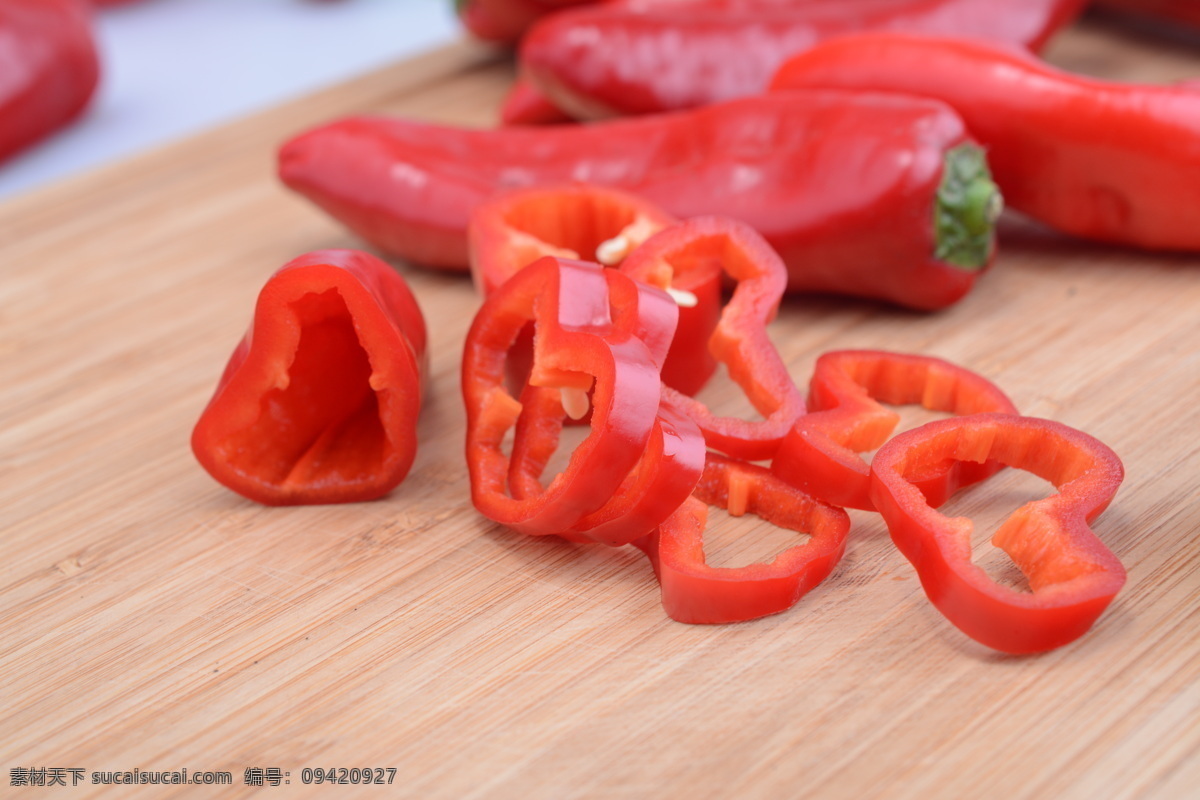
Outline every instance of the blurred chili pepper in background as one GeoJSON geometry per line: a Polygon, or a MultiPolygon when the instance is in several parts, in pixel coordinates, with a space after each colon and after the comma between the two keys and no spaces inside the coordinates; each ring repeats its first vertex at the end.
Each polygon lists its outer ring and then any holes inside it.
{"type": "Polygon", "coordinates": [[[984,38],[1039,50],[1055,32],[1071,22],[1085,6],[1086,0],[864,0],[853,2],[815,2],[811,0],[641,0],[566,10],[540,19],[521,41],[521,71],[552,104],[578,120],[695,107],[764,91],[773,73],[785,59],[830,38],[867,30],[890,30],[984,38]]]}
{"type": "Polygon", "coordinates": [[[81,113],[94,93],[99,77],[99,62],[87,8],[77,0],[0,0],[0,160],[7,158],[65,125],[81,113]]]}
{"type": "Polygon", "coordinates": [[[1061,231],[1094,240],[1153,249],[1200,251],[1200,233],[1194,211],[1200,204],[1200,93],[1193,88],[1105,81],[1064,72],[1019,49],[965,39],[872,32],[829,42],[787,61],[774,79],[773,87],[787,90],[825,88],[899,92],[939,99],[954,107],[986,150],[1007,205],[1061,231]]]}

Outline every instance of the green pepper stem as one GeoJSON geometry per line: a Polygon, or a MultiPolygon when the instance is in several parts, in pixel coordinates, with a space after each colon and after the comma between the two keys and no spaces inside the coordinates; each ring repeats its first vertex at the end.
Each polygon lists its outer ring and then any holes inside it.
{"type": "Polygon", "coordinates": [[[991,175],[983,149],[973,144],[966,143],[948,150],[945,156],[942,179],[937,194],[935,217],[936,240],[935,259],[967,270],[979,270],[988,263],[995,245],[995,224],[1003,209],[1003,198],[991,175]]]}

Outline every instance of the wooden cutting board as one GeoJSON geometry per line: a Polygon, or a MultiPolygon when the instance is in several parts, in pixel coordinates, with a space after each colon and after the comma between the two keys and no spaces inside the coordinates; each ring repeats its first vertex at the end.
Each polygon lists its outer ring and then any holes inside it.
{"type": "MultiPolygon", "coordinates": [[[[300,252],[362,243],[274,180],[273,150],[292,133],[343,114],[371,109],[467,125],[491,125],[512,67],[486,50],[463,43],[0,206],[0,525],[3,547],[0,605],[0,795],[20,769],[82,769],[83,784],[62,794],[93,796],[92,771],[229,771],[232,788],[190,787],[189,797],[247,796],[246,769],[272,769],[299,794],[312,768],[392,768],[393,787],[372,794],[436,797],[1200,797],[1200,257],[1151,255],[1071,241],[1017,220],[1006,221],[999,263],[956,308],[927,316],[844,299],[791,298],[771,330],[799,383],[826,349],[878,347],[944,356],[993,378],[1027,414],[1058,419],[1107,441],[1125,461],[1127,481],[1095,529],[1129,568],[1129,584],[1094,629],[1077,643],[1040,657],[1006,658],[973,643],[940,618],[875,515],[856,512],[849,551],[835,574],[787,613],[747,624],[712,627],[675,624],[662,612],[654,578],[640,553],[523,538],[481,519],[468,501],[457,368],[475,298],[468,279],[400,266],[431,320],[432,390],[420,422],[420,453],[409,479],[384,501],[337,507],[263,508],[220,488],[192,459],[187,440],[268,274],[300,252]]],[[[1200,74],[1200,52],[1092,21],[1062,35],[1050,58],[1084,72],[1155,81],[1200,74]]],[[[948,509],[977,518],[976,558],[1002,581],[1014,575],[986,538],[1007,513],[1049,486],[1012,471],[948,509]]],[[[787,540],[726,519],[710,533],[710,557],[722,565],[768,556],[787,540]]],[[[719,385],[707,397],[724,408],[737,408],[736,392],[719,385]]],[[[354,787],[307,786],[312,796],[343,796],[354,787]]]]}

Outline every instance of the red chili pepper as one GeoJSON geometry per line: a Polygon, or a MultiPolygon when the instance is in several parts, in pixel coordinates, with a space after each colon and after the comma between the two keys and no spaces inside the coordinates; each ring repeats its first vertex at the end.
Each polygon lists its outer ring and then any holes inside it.
{"type": "Polygon", "coordinates": [[[196,425],[191,442],[197,460],[217,481],[247,498],[270,505],[355,502],[381,497],[399,484],[409,472],[417,449],[416,429],[426,372],[426,334],[421,311],[403,279],[389,265],[366,253],[347,250],[327,250],[304,254],[285,265],[270,278],[259,295],[252,326],[232,355],[213,396],[196,425]]]}
{"type": "Polygon", "coordinates": [[[0,0],[0,162],[69,123],[81,113],[93,95],[99,78],[99,62],[91,28],[90,16],[85,6],[76,0],[0,0]]]}
{"type": "MultiPolygon", "coordinates": [[[[818,359],[810,383],[808,413],[797,419],[772,461],[771,471],[782,479],[828,503],[849,508],[874,510],[870,497],[870,467],[859,454],[876,449],[886,441],[899,421],[899,415],[877,402],[899,405],[919,404],[928,409],[961,415],[989,412],[1017,414],[1017,409],[1001,390],[981,375],[941,359],[918,355],[865,350],[827,352],[818,359]]],[[[910,478],[936,507],[960,488],[985,479],[1001,468],[998,462],[968,463],[937,465],[928,473],[910,478]]]]}
{"type": "MultiPolygon", "coordinates": [[[[688,220],[655,235],[635,251],[621,269],[637,279],[658,282],[698,272],[708,284],[715,284],[715,269],[721,269],[737,284],[710,335],[687,343],[677,336],[671,348],[679,364],[691,359],[697,346],[705,346],[713,358],[727,366],[730,377],[744,390],[751,403],[765,419],[755,422],[715,415],[704,403],[664,387],[664,395],[699,424],[709,447],[735,457],[756,461],[771,458],[796,418],[805,412],[804,400],[765,330],[777,313],[787,280],[784,264],[763,238],[748,226],[725,218],[705,217],[688,220]]],[[[694,358],[700,369],[708,367],[705,361],[694,358]]]]}
{"type": "Polygon", "coordinates": [[[385,251],[424,265],[463,270],[468,265],[466,231],[471,211],[498,189],[577,180],[630,190],[681,219],[712,214],[739,219],[759,231],[788,265],[790,290],[832,292],[876,298],[920,309],[943,308],[964,296],[994,256],[992,223],[1000,202],[981,151],[970,143],[960,119],[943,104],[900,96],[806,92],[755,97],[672,115],[581,125],[486,130],[460,129],[396,119],[350,118],[298,136],[281,149],[279,170],[283,181],[385,251]]]}
{"type": "Polygon", "coordinates": [[[524,268],[483,302],[467,335],[462,366],[462,386],[467,415],[467,458],[474,504],[487,518],[530,535],[559,534],[608,503],[642,456],[653,429],[660,402],[659,369],[666,345],[648,347],[638,335],[653,327],[649,339],[669,341],[674,325],[674,303],[659,292],[653,310],[639,308],[642,298],[652,302],[655,292],[619,273],[590,263],[545,257],[524,268]],[[575,398],[591,390],[591,433],[574,451],[565,470],[535,497],[519,498],[505,493],[511,463],[505,452],[505,437],[519,419],[524,407],[503,386],[508,350],[526,324],[535,322],[534,360],[528,384],[536,387],[557,388],[575,398]]]}
{"type": "Polygon", "coordinates": [[[502,102],[500,112],[501,123],[506,126],[521,125],[539,125],[565,123],[570,123],[576,120],[554,105],[525,79],[518,77],[506,94],[502,102]]]}
{"type": "Polygon", "coordinates": [[[597,0],[455,0],[456,9],[460,19],[469,32],[476,37],[488,41],[505,44],[516,43],[529,27],[541,17],[563,8],[582,3],[589,3],[597,0]]]}
{"type": "Polygon", "coordinates": [[[920,94],[944,100],[961,112],[970,130],[986,145],[996,178],[1010,206],[1062,231],[1097,240],[1157,249],[1200,250],[1200,229],[1191,211],[1200,204],[1200,148],[1193,146],[1200,134],[1200,95],[1194,88],[1112,83],[1061,72],[1027,54],[981,42],[891,34],[873,34],[831,42],[788,62],[776,77],[773,87],[852,87],[920,94]]]}
{"type": "Polygon", "coordinates": [[[1054,421],[1003,414],[982,414],[940,420],[898,435],[879,450],[872,465],[871,498],[886,522],[897,547],[913,564],[929,599],[948,620],[972,638],[992,648],[1014,654],[1041,652],[1070,643],[1088,630],[1124,584],[1126,570],[1088,525],[1108,506],[1124,476],[1120,460],[1107,446],[1090,436],[1054,421]],[[1029,594],[994,583],[971,559],[971,520],[941,516],[910,478],[949,460],[983,463],[992,459],[1028,471],[1054,484],[1059,493],[1023,505],[993,534],[992,543],[1006,552],[1029,581],[1029,594]]]}
{"type": "Polygon", "coordinates": [[[684,623],[711,624],[745,621],[785,611],[830,574],[844,553],[850,522],[846,511],[823,503],[777,479],[763,468],[710,454],[694,496],[676,511],[653,534],[634,543],[648,555],[660,583],[663,607],[671,618],[684,623]],[[786,549],[770,562],[735,568],[717,568],[707,565],[702,544],[708,504],[724,508],[737,517],[749,511],[773,525],[812,535],[808,542],[786,549]]]}
{"type": "Polygon", "coordinates": [[[827,3],[798,0],[743,0],[739,2],[701,0],[697,2],[640,4],[636,9],[609,4],[569,10],[540,20],[527,32],[520,49],[521,72],[555,105],[578,119],[593,119],[623,114],[640,114],[696,107],[764,92],[775,70],[788,58],[826,40],[865,30],[896,30],[981,38],[1039,49],[1055,31],[1069,23],[1083,8],[1087,0],[909,0],[827,3]]]}

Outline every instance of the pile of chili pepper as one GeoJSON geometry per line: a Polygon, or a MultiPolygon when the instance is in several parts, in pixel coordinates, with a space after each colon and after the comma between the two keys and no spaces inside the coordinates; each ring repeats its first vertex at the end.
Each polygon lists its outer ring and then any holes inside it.
{"type": "Polygon", "coordinates": [[[1021,416],[1006,394],[980,375],[938,358],[881,351],[835,351],[818,358],[805,400],[766,333],[786,287],[786,268],[762,237],[742,223],[716,216],[666,223],[643,203],[600,189],[576,186],[528,190],[495,199],[476,213],[477,241],[493,244],[476,257],[478,283],[486,296],[466,338],[461,379],[467,415],[467,459],[474,505],[489,519],[523,533],[612,546],[631,544],[646,552],[660,583],[663,607],[673,619],[691,623],[737,622],[785,611],[832,572],[845,550],[851,525],[845,508],[879,511],[899,549],[913,564],[932,603],[964,634],[1008,654],[1040,652],[1071,642],[1088,630],[1125,582],[1124,568],[1087,526],[1112,498],[1123,476],[1120,461],[1104,444],[1057,422],[1021,416]],[[945,518],[935,510],[961,488],[984,481],[1004,466],[1026,469],[1053,483],[1058,493],[1020,508],[992,537],[1028,578],[1029,593],[997,584],[971,561],[971,520],[945,518]],[[720,569],[706,563],[703,532],[711,505],[810,536],[769,563],[720,569]],[[668,386],[662,372],[671,355],[689,351],[704,340],[712,360],[722,362],[763,418],[747,420],[716,415],[701,402],[668,386]],[[734,288],[713,322],[682,342],[675,331],[681,311],[713,304],[679,288],[675,276],[712,278],[718,268],[734,288]],[[591,428],[557,475],[545,478],[564,425],[583,418],[591,428]],[[921,405],[953,416],[891,437],[900,417],[885,405],[921,405]],[[626,253],[611,244],[648,221],[657,229],[626,253]],[[533,260],[501,282],[493,256],[510,265],[516,251],[533,260]],[[610,269],[579,254],[615,251],[621,255],[610,269]],[[529,207],[557,206],[560,212],[524,217],[529,207]],[[523,359],[518,381],[508,367],[513,357],[523,359]],[[859,454],[879,448],[870,465],[859,454]]]}
{"type": "MultiPolygon", "coordinates": [[[[1120,460],[1104,443],[1056,421],[1026,417],[985,377],[937,357],[876,350],[836,350],[818,357],[805,391],[798,386],[766,331],[788,290],[845,294],[932,312],[960,300],[995,260],[995,222],[1004,203],[1074,235],[1150,248],[1200,249],[1186,214],[1199,170],[1200,96],[1190,89],[1109,84],[1054,71],[1033,54],[1083,9],[1084,0],[875,0],[842,4],[807,0],[468,0],[460,6],[465,25],[478,37],[519,47],[522,71],[501,112],[507,126],[474,130],[378,116],[338,120],[296,136],[279,150],[279,177],[378,248],[417,265],[470,272],[482,300],[464,344],[461,383],[467,421],[466,460],[473,505],[491,521],[528,535],[643,550],[653,568],[667,615],[687,623],[735,623],[785,611],[831,574],[846,550],[852,510],[879,513],[935,608],[966,635],[1003,653],[1039,653],[1074,641],[1091,627],[1125,583],[1124,567],[1090,529],[1124,478],[1120,460]],[[972,561],[972,523],[936,510],[963,488],[983,484],[1005,466],[1032,472],[1054,485],[1055,493],[1019,508],[991,537],[1024,574],[1028,592],[998,584],[972,561]],[[706,561],[704,531],[712,507],[808,535],[771,561],[732,570],[706,561]],[[722,366],[758,414],[754,420],[720,415],[695,396],[722,366]],[[946,418],[894,435],[902,405],[920,405],[946,418]],[[587,426],[569,455],[558,451],[567,425],[587,426]]],[[[251,332],[237,350],[192,438],[197,457],[219,481],[250,498],[269,503],[342,502],[383,496],[411,467],[423,380],[424,328],[412,294],[387,266],[363,253],[312,253],[283,268],[264,288],[251,332]]]]}

